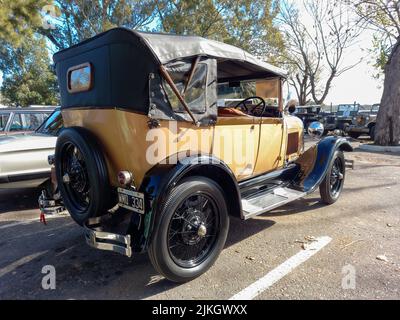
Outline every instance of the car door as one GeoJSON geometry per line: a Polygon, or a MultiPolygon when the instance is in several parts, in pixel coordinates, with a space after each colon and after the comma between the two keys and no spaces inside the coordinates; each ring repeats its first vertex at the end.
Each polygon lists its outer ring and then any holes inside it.
{"type": "Polygon", "coordinates": [[[214,128],[212,148],[212,152],[216,157],[220,159],[229,166],[239,181],[244,180],[253,176],[257,159],[260,132],[260,128],[257,117],[246,116],[225,117],[219,116],[216,126],[214,128]]]}
{"type": "Polygon", "coordinates": [[[282,148],[285,143],[284,138],[284,118],[258,118],[259,133],[260,131],[259,138],[258,154],[257,158],[255,168],[253,175],[258,175],[272,171],[273,171],[283,166],[284,160],[282,154],[282,148]]]}
{"type": "Polygon", "coordinates": [[[277,79],[270,79],[257,81],[256,86],[256,96],[261,97],[265,100],[265,106],[257,121],[259,128],[259,140],[258,153],[255,168],[253,175],[258,175],[275,170],[283,165],[284,162],[283,147],[285,143],[284,138],[284,120],[282,116],[282,86],[281,79],[275,78],[277,79]]]}

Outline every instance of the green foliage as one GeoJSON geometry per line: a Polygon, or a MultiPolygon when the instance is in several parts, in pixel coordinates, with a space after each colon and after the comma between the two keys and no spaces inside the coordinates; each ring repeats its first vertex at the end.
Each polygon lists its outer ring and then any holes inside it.
{"type": "Polygon", "coordinates": [[[373,65],[376,71],[375,78],[380,79],[384,76],[385,68],[389,58],[392,49],[392,45],[385,40],[380,34],[374,34],[373,39],[372,48],[369,50],[373,57],[373,61],[372,65],[373,65]]]}
{"type": "Polygon", "coordinates": [[[57,9],[54,15],[52,23],[54,23],[55,28],[42,28],[38,31],[50,40],[57,50],[63,49],[80,42],[97,34],[118,26],[126,27],[132,29],[146,28],[153,20],[155,15],[156,0],[107,0],[109,1],[95,0],[91,1],[85,0],[54,0],[57,9]]]}
{"type": "Polygon", "coordinates": [[[7,58],[1,61],[1,67],[3,71],[3,82],[1,88],[1,94],[3,98],[3,103],[12,106],[26,106],[34,104],[54,105],[58,103],[58,98],[56,77],[51,68],[51,63],[45,43],[43,39],[32,38],[29,40],[25,40],[23,44],[17,48],[8,47],[8,54],[7,58]]]}
{"type": "Polygon", "coordinates": [[[15,47],[22,43],[24,38],[33,34],[35,28],[41,24],[40,9],[48,2],[41,0],[0,0],[0,39],[13,44],[15,47]]]}
{"type": "Polygon", "coordinates": [[[169,0],[161,3],[157,7],[160,23],[159,29],[166,32],[188,35],[197,35],[224,42],[240,47],[270,61],[275,57],[275,51],[283,49],[283,40],[281,34],[278,29],[274,24],[274,20],[279,12],[278,2],[271,0],[244,0],[240,1],[226,0],[169,0]]]}
{"type": "Polygon", "coordinates": [[[35,35],[35,31],[40,28],[42,23],[41,12],[42,7],[48,3],[48,1],[38,0],[14,0],[12,1],[0,0],[0,70],[2,74],[3,81],[1,87],[2,104],[16,106],[26,106],[32,104],[53,104],[57,103],[57,90],[55,76],[51,70],[50,61],[44,39],[38,39],[35,35]]]}
{"type": "Polygon", "coordinates": [[[373,39],[372,47],[369,51],[374,58],[373,64],[377,71],[376,78],[380,78],[384,75],[385,69],[397,40],[400,36],[400,0],[375,1],[367,0],[357,0],[348,2],[353,6],[356,13],[364,22],[366,22],[369,28],[375,31],[373,39]]]}

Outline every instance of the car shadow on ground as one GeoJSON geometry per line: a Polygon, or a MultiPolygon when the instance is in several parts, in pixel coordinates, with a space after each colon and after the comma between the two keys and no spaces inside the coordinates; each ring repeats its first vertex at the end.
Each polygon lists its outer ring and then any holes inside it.
{"type": "Polygon", "coordinates": [[[318,209],[325,206],[321,201],[319,197],[314,198],[310,198],[300,199],[271,211],[265,213],[259,216],[262,217],[274,217],[290,215],[294,214],[305,213],[309,211],[318,209]]]}
{"type": "Polygon", "coordinates": [[[35,188],[30,189],[0,189],[0,214],[7,212],[25,210],[38,209],[38,199],[42,190],[35,188]]]}
{"type": "MultiPolygon", "coordinates": [[[[78,226],[72,223],[70,218],[64,218],[50,221],[47,227],[37,222],[6,228],[12,239],[0,239],[2,250],[15,249],[0,259],[0,299],[112,299],[116,297],[120,299],[145,299],[181,285],[167,280],[158,274],[149,261],[147,254],[135,254],[131,259],[115,253],[97,250],[86,245],[83,234],[83,230],[78,226]],[[44,265],[54,265],[56,272],[57,290],[42,290],[41,285],[43,275],[41,271],[44,265]],[[18,282],[18,291],[12,290],[18,282]],[[24,233],[28,234],[25,238],[24,233]]],[[[226,243],[225,249],[274,225],[274,221],[266,219],[244,221],[233,217],[230,221],[230,229],[226,243]]]]}

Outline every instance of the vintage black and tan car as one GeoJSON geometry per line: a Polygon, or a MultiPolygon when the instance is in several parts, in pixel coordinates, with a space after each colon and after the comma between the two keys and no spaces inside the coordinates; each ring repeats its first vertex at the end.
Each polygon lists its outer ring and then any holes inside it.
{"type": "MultiPolygon", "coordinates": [[[[286,76],[284,71],[261,61],[243,50],[226,44],[197,37],[135,32],[127,29],[116,28],[55,54],[54,59],[61,93],[62,113],[65,127],[57,141],[55,156],[56,176],[64,203],[74,220],[84,227],[87,243],[99,249],[111,250],[129,256],[147,251],[156,270],[172,281],[183,282],[199,276],[212,266],[223,248],[227,237],[230,216],[246,220],[305,196],[319,187],[323,203],[333,204],[342,192],[345,176],[345,161],[343,151],[353,150],[345,138],[326,137],[305,152],[303,140],[303,125],[300,119],[287,113],[283,104],[282,89],[286,76]],[[229,100],[228,107],[218,102],[219,98],[229,100]],[[232,99],[237,99],[240,94],[242,99],[231,106],[232,99]]],[[[314,122],[308,130],[312,135],[319,136],[324,132],[322,125],[314,122]]]]}

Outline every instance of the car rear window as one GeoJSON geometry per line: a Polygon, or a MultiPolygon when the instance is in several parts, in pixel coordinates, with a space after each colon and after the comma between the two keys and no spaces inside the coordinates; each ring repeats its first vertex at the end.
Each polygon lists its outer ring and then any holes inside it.
{"type": "Polygon", "coordinates": [[[12,120],[10,128],[10,131],[14,132],[19,131],[33,131],[37,129],[46,118],[47,114],[43,113],[19,113],[15,114],[12,120]]]}

